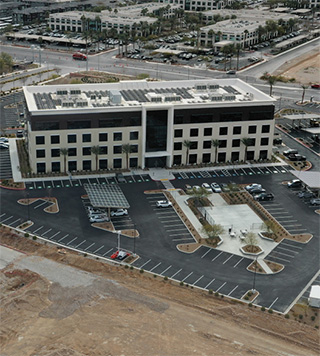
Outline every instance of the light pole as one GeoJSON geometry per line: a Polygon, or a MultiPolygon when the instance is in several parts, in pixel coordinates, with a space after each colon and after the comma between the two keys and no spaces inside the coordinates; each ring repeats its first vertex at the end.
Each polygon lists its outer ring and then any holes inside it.
{"type": "Polygon", "coordinates": [[[118,235],[117,237],[118,241],[118,247],[117,247],[119,252],[120,248],[120,240],[121,230],[117,230],[119,231],[116,231],[118,235]]]}
{"type": "Polygon", "coordinates": [[[135,254],[136,248],[135,249],[136,243],[136,224],[134,224],[134,231],[133,246],[133,254],[135,257],[136,252],[135,254]]]}
{"type": "Polygon", "coordinates": [[[256,289],[255,291],[256,277],[257,261],[257,256],[255,259],[255,266],[253,280],[253,285],[252,292],[255,293],[256,289]]]}
{"type": "Polygon", "coordinates": [[[30,215],[29,200],[29,192],[26,192],[27,198],[27,209],[28,219],[28,223],[30,220],[30,215]]]}

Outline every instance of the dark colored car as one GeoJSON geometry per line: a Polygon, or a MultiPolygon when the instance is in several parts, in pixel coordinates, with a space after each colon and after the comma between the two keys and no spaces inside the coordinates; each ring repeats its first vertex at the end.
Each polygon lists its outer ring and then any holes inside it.
{"type": "Polygon", "coordinates": [[[298,193],[298,197],[300,198],[307,199],[314,198],[315,196],[313,192],[307,191],[302,191],[298,193]]]}
{"type": "Polygon", "coordinates": [[[252,195],[257,195],[262,193],[266,193],[266,190],[262,188],[256,188],[252,189],[249,193],[252,195]]]}
{"type": "Polygon", "coordinates": [[[306,161],[306,156],[305,156],[298,154],[290,154],[288,157],[289,160],[292,161],[306,161]]]}
{"type": "Polygon", "coordinates": [[[292,154],[292,155],[294,154],[298,154],[298,151],[295,149],[290,149],[288,150],[287,150],[283,152],[283,155],[287,157],[292,154]]]}
{"type": "Polygon", "coordinates": [[[316,89],[320,89],[320,84],[313,84],[312,83],[311,88],[316,89]]]}
{"type": "Polygon", "coordinates": [[[300,188],[302,186],[302,182],[300,180],[296,179],[293,180],[287,183],[288,188],[300,188]]]}
{"type": "Polygon", "coordinates": [[[258,201],[270,201],[274,199],[274,195],[271,193],[260,193],[262,194],[258,194],[254,196],[254,199],[258,201]]]}

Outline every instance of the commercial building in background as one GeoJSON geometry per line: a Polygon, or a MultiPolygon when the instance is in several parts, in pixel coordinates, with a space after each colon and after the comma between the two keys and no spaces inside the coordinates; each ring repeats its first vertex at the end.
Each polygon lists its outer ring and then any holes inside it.
{"type": "Polygon", "coordinates": [[[32,86],[24,87],[27,123],[27,143],[32,171],[37,172],[89,171],[94,170],[127,169],[127,157],[123,150],[124,146],[130,145],[129,167],[171,167],[177,165],[191,165],[214,162],[238,162],[246,160],[259,160],[271,158],[274,129],[274,104],[276,100],[238,79],[174,81],[162,82],[134,81],[126,81],[110,84],[100,84],[45,86],[32,86]],[[244,144],[244,138],[250,138],[249,143],[244,144]],[[215,147],[212,143],[218,141],[220,147],[215,147]],[[99,145],[99,155],[94,154],[99,145]],[[66,149],[63,155],[60,149],[66,149]]]}
{"type": "Polygon", "coordinates": [[[179,5],[182,9],[189,11],[200,11],[215,10],[219,10],[223,9],[227,6],[230,6],[233,2],[235,0],[219,0],[215,1],[209,0],[202,1],[192,0],[157,0],[162,4],[169,5],[171,6],[175,4],[179,5]]]}

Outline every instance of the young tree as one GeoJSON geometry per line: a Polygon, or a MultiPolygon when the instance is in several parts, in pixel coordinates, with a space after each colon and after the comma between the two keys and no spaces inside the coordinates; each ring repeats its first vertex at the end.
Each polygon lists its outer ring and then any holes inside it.
{"type": "Polygon", "coordinates": [[[215,158],[214,163],[217,163],[218,147],[219,149],[220,141],[217,139],[212,139],[211,142],[211,147],[214,147],[215,149],[215,158]]]}
{"type": "Polygon", "coordinates": [[[254,252],[254,247],[257,246],[258,242],[256,235],[256,234],[252,232],[248,232],[246,236],[242,241],[242,242],[250,247],[251,252],[254,252]]]}
{"type": "Polygon", "coordinates": [[[189,151],[192,144],[191,141],[188,140],[184,140],[183,142],[183,146],[186,147],[186,165],[188,165],[189,161],[189,151]]]}
{"type": "Polygon", "coordinates": [[[245,152],[244,159],[246,162],[247,158],[247,154],[248,146],[250,146],[252,142],[252,139],[250,138],[245,138],[247,137],[243,138],[242,137],[241,142],[245,147],[245,152]]]}
{"type": "Polygon", "coordinates": [[[129,155],[132,151],[132,146],[129,144],[123,144],[122,147],[122,154],[123,152],[126,156],[126,169],[129,169],[129,155]]]}
{"type": "Polygon", "coordinates": [[[305,91],[308,87],[308,85],[303,85],[301,86],[303,90],[302,92],[302,96],[301,103],[303,104],[304,103],[305,91]]]}
{"type": "Polygon", "coordinates": [[[98,145],[96,146],[92,146],[91,149],[91,153],[95,155],[96,169],[97,172],[98,170],[98,157],[101,152],[101,150],[99,146],[98,145]]]}
{"type": "Polygon", "coordinates": [[[68,149],[66,148],[61,148],[60,150],[60,154],[64,156],[64,172],[66,175],[66,167],[67,169],[66,165],[66,161],[68,154],[68,149]]]}
{"type": "Polygon", "coordinates": [[[207,225],[203,226],[202,231],[205,235],[206,233],[207,238],[211,240],[215,238],[219,237],[219,235],[223,234],[225,230],[224,229],[221,224],[213,224],[215,225],[205,224],[207,225]]]}

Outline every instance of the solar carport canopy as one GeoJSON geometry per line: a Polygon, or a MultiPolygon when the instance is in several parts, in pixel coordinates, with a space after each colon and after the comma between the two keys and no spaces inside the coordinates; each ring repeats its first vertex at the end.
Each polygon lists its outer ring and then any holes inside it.
{"type": "Polygon", "coordinates": [[[310,188],[313,189],[320,189],[320,172],[298,171],[289,171],[294,175],[306,185],[310,188]]]}
{"type": "Polygon", "coordinates": [[[100,208],[129,208],[130,206],[127,200],[122,191],[118,185],[98,185],[84,184],[84,187],[87,193],[89,199],[93,207],[100,208]]]}

